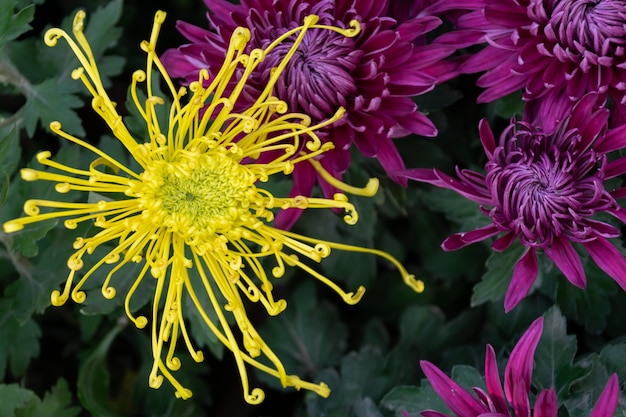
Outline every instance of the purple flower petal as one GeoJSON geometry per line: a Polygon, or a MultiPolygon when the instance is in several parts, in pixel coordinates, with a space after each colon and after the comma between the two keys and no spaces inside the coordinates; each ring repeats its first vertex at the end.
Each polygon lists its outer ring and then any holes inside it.
{"type": "Polygon", "coordinates": [[[495,4],[489,4],[484,9],[486,18],[495,25],[515,28],[519,26],[529,25],[530,21],[525,10],[514,3],[510,5],[493,3],[495,4]]]}
{"type": "Polygon", "coordinates": [[[459,233],[449,236],[442,244],[442,248],[446,251],[453,251],[461,248],[473,243],[484,240],[501,232],[497,227],[492,224],[467,232],[459,233]]]}
{"type": "Polygon", "coordinates": [[[415,111],[398,119],[399,125],[404,128],[410,132],[423,136],[430,137],[436,136],[438,132],[436,126],[426,116],[421,113],[415,111]]]}
{"type": "Polygon", "coordinates": [[[460,30],[458,31],[445,33],[441,35],[437,38],[437,42],[448,45],[455,45],[458,49],[463,48],[480,42],[484,40],[484,32],[477,30],[460,30]]]}
{"type": "Polygon", "coordinates": [[[549,93],[540,100],[532,100],[527,102],[524,109],[523,120],[542,127],[545,132],[553,132],[558,124],[567,116],[571,113],[572,103],[569,101],[560,100],[558,96],[563,93],[560,91],[553,91],[549,93]],[[549,97],[553,95],[557,98],[549,97]]]}
{"type": "MultiPolygon", "coordinates": [[[[494,48],[486,48],[481,51],[473,55],[463,63],[459,69],[461,73],[472,73],[479,72],[491,67],[495,62],[500,63],[502,60],[503,55],[501,50],[494,48]]],[[[510,73],[510,68],[508,72],[510,73]]]]}
{"type": "Polygon", "coordinates": [[[176,21],[176,26],[177,30],[186,38],[191,41],[195,43],[199,43],[206,42],[207,36],[211,33],[205,29],[204,29],[192,24],[180,21],[176,21]]]}
{"type": "Polygon", "coordinates": [[[506,292],[504,304],[506,313],[512,310],[527,294],[535,280],[538,273],[538,267],[536,255],[534,248],[530,248],[525,253],[518,261],[514,269],[512,278],[506,292]]]}
{"type": "Polygon", "coordinates": [[[487,89],[478,96],[477,101],[479,103],[489,103],[499,98],[520,90],[525,84],[525,80],[515,74],[511,74],[503,78],[494,77],[492,78],[482,78],[482,81],[493,84],[494,85],[487,89]]]}
{"type": "Polygon", "coordinates": [[[438,411],[432,410],[425,410],[420,413],[421,415],[425,417],[450,417],[449,415],[442,413],[438,411]]]}
{"type": "MultiPolygon", "coordinates": [[[[407,184],[407,179],[403,177],[397,176],[392,173],[401,171],[404,167],[404,163],[397,149],[392,144],[387,146],[382,146],[379,148],[376,156],[385,170],[390,173],[390,178],[401,185],[406,186],[407,184]]],[[[384,139],[384,142],[391,142],[391,139],[384,139]]]]}
{"type": "Polygon", "coordinates": [[[474,417],[488,411],[485,406],[478,402],[475,398],[446,375],[430,362],[422,360],[420,363],[421,368],[435,391],[442,399],[452,412],[456,414],[460,417],[474,417]]]}
{"type": "Polygon", "coordinates": [[[496,252],[502,252],[510,247],[510,245],[514,242],[518,235],[518,234],[514,232],[510,232],[497,239],[493,242],[492,247],[496,252]]]}
{"type": "Polygon", "coordinates": [[[488,192],[466,184],[436,169],[430,169],[414,168],[395,172],[394,174],[418,181],[425,182],[455,191],[465,197],[480,204],[492,205],[492,201],[488,196],[488,192]]]}
{"type": "Polygon", "coordinates": [[[426,9],[430,13],[440,13],[444,11],[464,9],[474,10],[475,9],[484,6],[484,0],[438,0],[426,9]]]}
{"type": "MultiPolygon", "coordinates": [[[[607,210],[610,214],[617,218],[621,221],[626,224],[626,209],[621,206],[617,208],[612,210],[607,210]]],[[[619,196],[619,193],[615,192],[612,192],[611,195],[615,198],[623,198],[623,196],[619,196]]],[[[622,192],[626,192],[626,187],[616,191],[622,192]]]]}
{"type": "Polygon", "coordinates": [[[490,160],[491,159],[496,146],[495,139],[492,131],[485,117],[479,121],[479,133],[480,139],[486,154],[490,160]]]}
{"type": "MultiPolygon", "coordinates": [[[[584,129],[586,125],[588,125],[593,118],[594,110],[599,109],[602,103],[598,103],[599,99],[599,94],[591,92],[587,94],[575,103],[572,109],[569,124],[570,127],[577,128],[580,130],[584,129]]],[[[600,124],[605,126],[608,119],[608,115],[605,115],[605,122],[600,124]]]]}
{"type": "Polygon", "coordinates": [[[498,369],[495,353],[492,346],[488,344],[486,348],[485,369],[485,375],[487,390],[497,412],[504,414],[508,414],[508,407],[506,403],[498,369]]]}
{"type": "Polygon", "coordinates": [[[537,397],[535,401],[534,408],[534,412],[533,417],[557,417],[558,411],[558,405],[556,393],[553,387],[548,390],[542,390],[537,397]]]}
{"type": "Polygon", "coordinates": [[[534,357],[535,351],[543,330],[543,317],[539,317],[530,326],[520,339],[511,353],[505,370],[504,385],[505,394],[514,411],[515,417],[530,417],[529,393],[534,363],[534,357]]]}
{"type": "Polygon", "coordinates": [[[600,109],[592,114],[585,126],[581,126],[580,130],[583,141],[581,143],[581,147],[586,147],[591,145],[595,140],[606,128],[608,122],[608,118],[610,113],[608,109],[600,109]]]}
{"type": "Polygon", "coordinates": [[[606,386],[592,411],[590,417],[611,417],[614,415],[619,399],[619,383],[617,374],[612,374],[606,386]]]}
{"type": "Polygon", "coordinates": [[[591,257],[597,265],[617,282],[620,287],[626,291],[626,261],[618,250],[604,238],[598,237],[597,239],[583,243],[591,257]]]}
{"type": "Polygon", "coordinates": [[[568,280],[574,285],[580,288],[586,288],[586,279],[581,260],[576,251],[568,241],[560,237],[553,239],[551,247],[544,249],[547,255],[563,273],[568,280]]]}
{"type": "Polygon", "coordinates": [[[615,160],[608,163],[605,172],[605,178],[608,179],[614,178],[623,174],[626,173],[626,157],[620,157],[615,160]]]}
{"type": "Polygon", "coordinates": [[[623,125],[609,131],[601,140],[597,141],[594,145],[594,149],[599,152],[606,153],[626,148],[626,125],[623,125]]]}

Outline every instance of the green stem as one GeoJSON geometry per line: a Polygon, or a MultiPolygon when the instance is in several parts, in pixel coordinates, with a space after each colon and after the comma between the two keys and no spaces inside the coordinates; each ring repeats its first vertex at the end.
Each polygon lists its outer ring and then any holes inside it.
{"type": "Polygon", "coordinates": [[[32,90],[29,80],[22,75],[8,57],[4,50],[0,50],[0,83],[12,85],[16,87],[24,96],[28,96],[30,91],[32,90]]]}
{"type": "MultiPolygon", "coordinates": [[[[5,47],[0,50],[0,84],[5,84],[14,86],[24,97],[28,97],[32,91],[32,86],[29,80],[23,76],[11,61],[6,53],[5,47]]],[[[16,123],[20,120],[23,106],[11,116],[4,118],[0,118],[0,128],[16,123]]]]}

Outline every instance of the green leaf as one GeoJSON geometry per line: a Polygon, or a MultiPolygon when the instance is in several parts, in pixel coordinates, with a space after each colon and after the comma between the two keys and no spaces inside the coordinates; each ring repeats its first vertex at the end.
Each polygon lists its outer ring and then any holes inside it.
{"type": "MultiPolygon", "coordinates": [[[[102,286],[104,281],[111,271],[118,264],[102,265],[94,271],[87,281],[83,288],[86,292],[87,297],[81,309],[81,314],[110,314],[117,308],[123,305],[127,294],[142,270],[143,263],[136,263],[131,261],[127,263],[114,273],[111,278],[109,285],[115,289],[116,293],[115,297],[111,299],[105,298],[102,292],[102,286]]],[[[154,293],[155,284],[155,280],[145,277],[144,278],[131,299],[130,306],[131,311],[135,311],[144,306],[152,297],[154,293]]],[[[112,247],[106,246],[95,252],[86,259],[84,269],[87,270],[97,263],[112,247]]]]}
{"type": "Polygon", "coordinates": [[[64,379],[60,379],[50,392],[46,392],[43,400],[36,398],[32,400],[24,407],[16,411],[15,416],[18,417],[74,417],[80,413],[79,407],[72,407],[72,396],[67,383],[64,379]]]}
{"type": "Polygon", "coordinates": [[[383,416],[376,406],[374,402],[371,398],[367,397],[365,398],[356,400],[353,405],[354,413],[355,417],[383,417],[383,416]]]}
{"type": "Polygon", "coordinates": [[[566,398],[571,385],[585,376],[588,372],[584,367],[572,364],[577,350],[576,336],[568,336],[566,332],[566,320],[557,307],[552,307],[544,316],[543,333],[535,353],[535,362],[533,379],[536,383],[537,387],[541,389],[547,389],[554,387],[560,400],[566,398]]]}
{"type": "Polygon", "coordinates": [[[363,336],[362,337],[361,346],[369,345],[380,349],[385,350],[388,345],[390,341],[390,336],[388,331],[385,326],[384,322],[379,318],[374,318],[364,324],[362,331],[363,336]]]}
{"type": "MultiPolygon", "coordinates": [[[[371,248],[375,246],[374,238],[377,221],[374,198],[351,196],[350,201],[355,207],[359,215],[359,221],[353,225],[346,224],[343,219],[331,210],[305,210],[295,227],[297,232],[303,235],[322,240],[360,247],[371,248]]],[[[377,257],[371,254],[336,249],[331,251],[331,254],[320,262],[322,271],[333,280],[341,279],[347,287],[356,288],[361,285],[367,286],[376,278],[377,263],[377,257]]],[[[348,182],[363,185],[366,181],[363,172],[352,171],[348,182]]]]}
{"type": "Polygon", "coordinates": [[[37,5],[42,4],[46,1],[44,0],[17,0],[17,3],[18,7],[27,7],[25,6],[30,5],[34,4],[37,5]]]}
{"type": "Polygon", "coordinates": [[[626,344],[617,344],[615,345],[608,345],[603,348],[599,356],[599,360],[606,368],[609,373],[617,373],[620,381],[626,381],[626,344]]]}
{"type": "Polygon", "coordinates": [[[33,313],[41,313],[51,304],[50,295],[53,290],[58,289],[61,283],[65,282],[68,275],[67,260],[73,251],[71,237],[66,231],[57,229],[52,234],[51,239],[55,244],[45,246],[37,258],[29,259],[19,255],[13,256],[13,263],[19,273],[20,277],[6,287],[5,294],[13,299],[12,312],[19,321],[27,320],[33,313]],[[37,266],[45,262],[46,268],[41,268],[37,266]]]}
{"type": "Polygon", "coordinates": [[[350,396],[365,396],[377,399],[381,397],[388,388],[389,377],[384,370],[384,362],[382,352],[378,349],[366,346],[358,352],[352,352],[343,358],[340,369],[343,381],[342,391],[350,396]]]}
{"type": "MultiPolygon", "coordinates": [[[[288,373],[293,373],[305,378],[309,375],[315,375],[320,369],[338,364],[346,345],[347,333],[347,328],[340,320],[336,309],[331,304],[317,304],[316,284],[312,282],[306,282],[294,290],[290,297],[286,299],[288,308],[279,315],[268,319],[259,330],[268,345],[282,361],[288,373]]],[[[273,378],[268,380],[269,383],[275,383],[273,378]]],[[[265,376],[260,374],[260,378],[265,379],[265,376]]]]}
{"type": "MultiPolygon", "coordinates": [[[[17,167],[20,157],[20,150],[18,132],[17,128],[13,127],[7,131],[4,129],[0,130],[0,171],[3,172],[5,177],[12,175],[17,167]]],[[[6,196],[6,190],[5,192],[5,198],[6,196]]]]}
{"type": "Polygon", "coordinates": [[[464,197],[452,190],[437,188],[433,188],[422,192],[420,195],[425,204],[432,209],[442,213],[450,220],[459,225],[462,230],[472,230],[486,225],[490,223],[490,218],[481,211],[479,205],[468,200],[464,197]]]}
{"type": "MultiPolygon", "coordinates": [[[[442,412],[450,412],[444,402],[434,390],[427,379],[423,379],[420,386],[404,386],[396,387],[383,398],[381,402],[381,408],[395,412],[398,417],[402,416],[403,411],[407,411],[410,416],[419,416],[422,411],[429,409],[436,410],[442,412]]],[[[462,365],[453,366],[452,372],[450,377],[457,383],[471,393],[473,387],[485,388],[484,378],[474,367],[462,365]]]]}
{"type": "Polygon", "coordinates": [[[107,368],[107,355],[112,344],[118,334],[123,326],[119,324],[111,329],[95,350],[85,361],[79,369],[77,385],[78,389],[78,397],[83,405],[92,415],[100,417],[119,417],[111,410],[111,400],[109,394],[110,375],[107,368]]]}
{"type": "Polygon", "coordinates": [[[37,255],[39,251],[39,248],[37,242],[42,239],[55,227],[58,222],[58,219],[49,219],[25,226],[23,230],[8,235],[12,242],[10,246],[11,250],[16,253],[20,253],[27,257],[33,257],[37,255]]]}
{"type": "Polygon", "coordinates": [[[471,301],[471,306],[477,306],[489,301],[499,301],[503,300],[512,277],[513,271],[518,261],[525,252],[527,248],[516,242],[504,252],[500,253],[495,252],[491,254],[486,263],[487,270],[479,283],[474,286],[471,301]]]}
{"type": "Polygon", "coordinates": [[[103,55],[106,50],[116,45],[122,33],[121,28],[115,28],[122,14],[123,6],[123,0],[113,0],[107,4],[98,8],[93,12],[88,14],[85,26],[85,35],[88,40],[94,56],[99,57],[103,55]]]}
{"type": "Polygon", "coordinates": [[[16,416],[15,412],[22,407],[31,401],[37,398],[35,394],[31,391],[20,387],[16,384],[0,384],[0,417],[14,417],[16,416]]]}
{"type": "MultiPolygon", "coordinates": [[[[189,323],[189,331],[192,337],[198,345],[198,347],[207,347],[217,359],[222,359],[224,352],[224,346],[214,333],[208,329],[203,319],[188,293],[184,292],[184,298],[185,318],[189,323]]],[[[209,318],[215,323],[219,322],[217,315],[213,308],[205,308],[205,311],[209,318]]]]}
{"type": "MultiPolygon", "coordinates": [[[[107,88],[111,85],[110,77],[117,75],[122,71],[125,60],[120,56],[104,55],[105,51],[116,46],[122,33],[121,29],[115,27],[121,17],[123,2],[119,0],[115,0],[97,8],[92,12],[88,12],[85,22],[85,35],[92,51],[103,86],[107,88]]],[[[42,78],[19,65],[20,69],[34,84],[49,79],[54,79],[59,83],[67,86],[75,92],[88,93],[81,81],[71,79],[72,70],[79,67],[79,62],[71,49],[64,42],[60,42],[54,47],[49,47],[42,42],[37,42],[37,64],[47,70],[42,78]]],[[[59,27],[71,35],[75,11],[64,18],[59,27]]],[[[12,55],[19,54],[19,51],[14,51],[12,55]]],[[[82,134],[78,132],[71,133],[82,134]]]]}
{"type": "Polygon", "coordinates": [[[464,387],[470,392],[473,387],[479,387],[486,390],[485,382],[483,377],[477,369],[473,367],[464,365],[457,365],[452,368],[451,377],[455,382],[464,387]]]}
{"type": "Polygon", "coordinates": [[[10,182],[8,177],[6,173],[2,172],[1,174],[0,172],[0,208],[5,203],[8,192],[10,186],[10,182]]]}
{"type": "Polygon", "coordinates": [[[418,417],[422,411],[429,409],[438,410],[445,413],[448,409],[444,402],[433,389],[427,379],[423,379],[420,386],[399,386],[394,388],[383,397],[380,404],[381,408],[393,412],[396,417],[403,417],[403,412],[407,411],[411,417],[418,417]]]}
{"type": "Polygon", "coordinates": [[[617,293],[617,286],[613,280],[597,267],[588,263],[586,268],[587,283],[587,287],[582,289],[575,286],[562,277],[558,280],[557,303],[567,316],[576,320],[584,325],[587,331],[593,334],[599,334],[606,328],[607,322],[607,317],[611,311],[610,298],[617,293]]]}
{"type": "Polygon", "coordinates": [[[364,407],[368,401],[377,400],[389,389],[390,377],[385,373],[383,355],[379,350],[371,347],[365,347],[358,352],[352,352],[345,356],[341,362],[339,374],[334,370],[327,370],[320,373],[318,379],[327,383],[331,389],[331,393],[328,399],[323,399],[317,396],[308,398],[307,409],[310,415],[321,415],[337,417],[359,417],[358,411],[365,412],[364,407]]]}
{"type": "MultiPolygon", "coordinates": [[[[605,367],[599,360],[598,355],[594,354],[585,358],[584,364],[588,371],[584,378],[572,385],[572,394],[563,400],[571,417],[588,417],[590,414],[589,410],[593,409],[597,400],[600,396],[606,385],[609,379],[609,373],[605,367]]],[[[624,415],[618,412],[614,415],[624,415]]]]}
{"type": "Polygon", "coordinates": [[[81,332],[81,341],[86,342],[92,340],[97,331],[104,320],[106,316],[102,315],[92,315],[80,314],[78,317],[79,324],[81,332]]]}
{"type": "Polygon", "coordinates": [[[23,375],[32,359],[38,356],[40,351],[39,342],[41,331],[39,327],[30,317],[25,320],[19,321],[14,313],[12,300],[5,298],[0,301],[0,378],[4,377],[6,370],[7,361],[10,366],[12,375],[17,377],[23,375]]]}
{"type": "Polygon", "coordinates": [[[445,316],[442,311],[435,307],[429,306],[414,305],[407,308],[403,313],[399,322],[400,334],[400,344],[416,345],[426,349],[430,348],[439,350],[440,346],[439,340],[432,340],[433,337],[439,339],[439,333],[445,325],[445,316]]]}
{"type": "Polygon", "coordinates": [[[33,86],[28,92],[26,102],[21,110],[23,117],[24,127],[29,137],[32,137],[39,121],[47,130],[50,123],[57,120],[61,123],[63,130],[71,134],[84,135],[85,133],[80,119],[74,110],[84,105],[82,100],[75,94],[76,81],[70,80],[73,85],[69,85],[69,83],[60,83],[54,79],[49,79],[33,86]]]}
{"type": "Polygon", "coordinates": [[[17,2],[13,0],[3,0],[0,4],[0,46],[8,41],[15,39],[32,28],[29,24],[32,20],[34,16],[35,7],[32,5],[27,6],[14,14],[14,10],[17,2]]]}
{"type": "Polygon", "coordinates": [[[516,117],[521,117],[523,113],[525,103],[522,99],[521,91],[518,91],[497,100],[490,105],[489,112],[504,119],[508,120],[515,116],[516,117]]]}
{"type": "MultiPolygon", "coordinates": [[[[140,359],[141,366],[137,371],[134,387],[127,389],[131,393],[121,391],[120,395],[128,396],[133,395],[130,399],[137,409],[141,410],[141,415],[165,417],[203,417],[207,415],[196,409],[210,405],[213,401],[213,395],[211,387],[216,386],[224,387],[224,374],[211,375],[207,373],[208,367],[206,363],[196,363],[183,348],[180,355],[181,366],[174,375],[181,384],[192,391],[193,395],[192,399],[183,401],[175,396],[175,389],[166,379],[158,390],[149,387],[148,380],[154,362],[150,335],[146,332],[132,331],[130,342],[135,347],[140,359]]],[[[239,394],[240,390],[238,378],[236,377],[235,391],[239,394]]],[[[236,374],[236,371],[229,367],[228,369],[236,374]]]]}

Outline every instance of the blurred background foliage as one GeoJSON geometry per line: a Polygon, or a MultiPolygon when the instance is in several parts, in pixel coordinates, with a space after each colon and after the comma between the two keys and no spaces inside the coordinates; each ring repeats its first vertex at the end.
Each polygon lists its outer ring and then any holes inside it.
{"type": "MultiPolygon", "coordinates": [[[[485,343],[493,344],[499,358],[505,358],[520,335],[537,316],[545,315],[544,333],[537,352],[533,383],[537,390],[555,385],[563,416],[586,416],[613,371],[626,382],[626,322],[621,316],[626,295],[596,267],[587,266],[588,288],[584,291],[569,285],[559,271],[545,262],[530,295],[511,313],[504,315],[502,300],[521,247],[491,256],[488,244],[479,244],[448,254],[439,249],[443,239],[453,232],[472,229],[486,220],[477,207],[450,191],[412,184],[406,189],[386,179],[378,163],[355,154],[346,182],[363,183],[367,177],[380,177],[382,186],[375,198],[353,198],[361,217],[356,226],[348,226],[332,211],[305,212],[295,230],[324,239],[385,249],[403,261],[408,270],[426,282],[426,292],[417,295],[403,284],[396,270],[366,255],[336,252],[319,267],[345,288],[368,287],[360,304],[347,307],[331,290],[295,272],[276,283],[276,292],[289,303],[286,312],[270,320],[251,306],[250,314],[266,340],[284,362],[288,372],[317,381],[325,381],[333,391],[327,400],[310,393],[282,390],[274,380],[253,373],[252,384],[267,389],[266,401],[260,406],[248,406],[243,400],[233,359],[192,313],[188,318],[193,338],[207,353],[205,363],[182,365],[180,380],[195,392],[191,400],[177,400],[168,384],[155,391],[148,387],[147,378],[152,361],[148,331],[135,329],[125,318],[121,296],[109,301],[101,297],[97,276],[89,282],[87,302],[50,308],[50,293],[65,281],[74,236],[55,221],[39,223],[13,235],[0,234],[0,417],[148,416],[279,417],[399,417],[406,410],[414,417],[424,408],[447,409],[423,379],[418,360],[430,359],[465,387],[484,386],[482,375],[485,343]]],[[[24,201],[31,196],[51,196],[54,191],[47,183],[26,183],[19,178],[19,168],[33,164],[34,155],[41,150],[52,150],[57,160],[78,166],[86,164],[90,156],[50,134],[47,125],[58,119],[67,131],[114,153],[119,147],[90,107],[85,89],[69,75],[78,64],[68,48],[47,48],[41,36],[52,25],[68,29],[76,7],[88,11],[87,35],[112,98],[123,108],[131,72],[146,65],[138,44],[150,33],[154,11],[161,8],[169,13],[158,45],[161,51],[184,42],[173,26],[178,19],[204,26],[206,9],[200,0],[155,1],[87,0],[1,0],[0,7],[0,222],[20,215],[24,201]]],[[[407,167],[437,167],[450,173],[456,164],[480,170],[485,160],[476,129],[479,118],[487,116],[495,132],[523,108],[518,94],[487,105],[475,105],[474,78],[465,75],[417,98],[421,110],[429,112],[441,133],[434,139],[411,137],[396,140],[407,167]]],[[[135,298],[145,304],[151,299],[149,287],[135,298]]],[[[270,185],[287,191],[286,180],[270,185]]],[[[623,397],[616,415],[626,415],[623,397]]]]}

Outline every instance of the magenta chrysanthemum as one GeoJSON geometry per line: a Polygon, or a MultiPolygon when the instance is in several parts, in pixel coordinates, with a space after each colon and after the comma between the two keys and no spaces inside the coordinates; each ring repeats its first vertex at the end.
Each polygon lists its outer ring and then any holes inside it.
{"type": "MultiPolygon", "coordinates": [[[[385,15],[389,9],[389,1],[361,0],[333,0],[311,1],[287,0],[245,0],[236,6],[224,0],[204,0],[210,11],[208,15],[211,31],[178,21],[178,29],[192,43],[166,51],[162,58],[168,72],[189,82],[196,79],[200,69],[205,68],[213,75],[223,61],[231,34],[238,25],[251,30],[250,48],[262,47],[277,36],[298,25],[306,15],[313,13],[320,17],[319,24],[346,27],[355,19],[361,24],[361,32],[353,39],[313,30],[306,34],[298,53],[283,72],[273,94],[288,104],[290,111],[308,114],[314,121],[327,119],[340,105],[346,109],[346,117],[317,133],[323,141],[333,143],[335,148],[320,159],[321,166],[300,164],[293,173],[295,185],[291,195],[310,195],[322,169],[339,180],[350,164],[350,147],[353,142],[364,156],[377,158],[388,173],[405,168],[392,139],[412,133],[424,136],[435,136],[437,131],[434,125],[417,107],[410,97],[432,90],[435,85],[456,75],[456,65],[443,60],[454,52],[453,47],[433,43],[419,46],[413,42],[441,24],[441,20],[428,14],[427,9],[414,11],[416,16],[401,23],[385,15]]],[[[272,68],[282,59],[283,50],[276,48],[249,79],[251,88],[262,89],[272,68]]],[[[338,184],[326,179],[319,182],[325,195],[335,194],[338,184]]],[[[295,219],[296,212],[289,219],[279,216],[277,222],[287,228],[295,219]]],[[[391,174],[392,179],[405,185],[406,179],[391,174]]]]}
{"type": "Polygon", "coordinates": [[[559,116],[567,112],[573,102],[589,91],[610,96],[615,104],[615,118],[620,123],[626,119],[626,0],[451,0],[460,6],[474,10],[458,20],[456,32],[445,35],[447,42],[463,47],[476,43],[487,42],[486,46],[462,65],[460,71],[467,73],[488,71],[478,79],[478,85],[487,89],[478,97],[478,102],[489,102],[523,88],[525,100],[543,99],[532,103],[542,113],[547,110],[559,116]]]}
{"type": "MultiPolygon", "coordinates": [[[[420,361],[421,367],[436,393],[440,396],[451,411],[459,417],[477,417],[481,416],[500,417],[531,417],[530,394],[531,382],[535,351],[541,337],[543,328],[543,318],[541,317],[532,323],[512,351],[505,369],[504,382],[504,390],[500,378],[494,349],[488,344],[486,350],[485,367],[486,391],[478,387],[473,388],[477,398],[457,384],[429,361],[420,361]]],[[[619,383],[617,375],[613,373],[591,413],[591,417],[613,417],[619,398],[619,383]]],[[[542,390],[537,396],[532,411],[532,417],[556,417],[558,413],[558,404],[554,388],[542,390]]],[[[421,413],[424,417],[450,417],[436,410],[426,410],[421,413]]]]}
{"type": "Polygon", "coordinates": [[[428,183],[453,190],[467,198],[480,204],[483,211],[491,220],[491,224],[472,231],[454,234],[442,243],[443,250],[456,250],[469,244],[502,234],[493,244],[494,251],[504,251],[517,238],[527,249],[516,265],[505,299],[505,311],[510,311],[527,295],[538,273],[536,250],[541,248],[572,284],[584,289],[586,280],[581,260],[572,243],[582,244],[596,264],[626,290],[626,261],[619,252],[607,239],[618,237],[621,233],[616,227],[594,219],[595,214],[606,212],[626,222],[626,211],[615,200],[626,196],[626,188],[607,191],[604,182],[626,172],[626,157],[621,157],[611,162],[607,161],[607,153],[626,148],[626,125],[608,130],[609,111],[601,106],[597,94],[588,94],[575,104],[570,114],[551,131],[544,131],[541,119],[528,122],[513,122],[502,134],[497,144],[490,128],[484,119],[479,125],[480,137],[488,159],[485,167],[486,175],[465,169],[456,171],[458,180],[435,169],[410,169],[399,173],[407,178],[428,183]]]}

